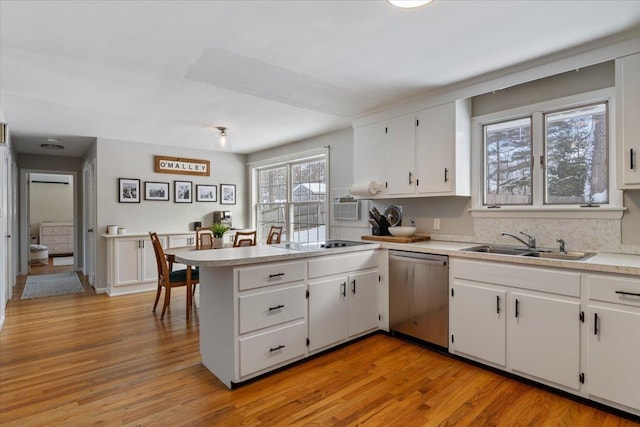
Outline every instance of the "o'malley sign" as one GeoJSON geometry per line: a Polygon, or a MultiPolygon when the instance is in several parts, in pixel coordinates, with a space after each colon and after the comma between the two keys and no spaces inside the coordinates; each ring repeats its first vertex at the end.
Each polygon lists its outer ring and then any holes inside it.
{"type": "Polygon", "coordinates": [[[194,159],[159,156],[155,156],[155,172],[158,173],[183,174],[191,175],[210,176],[210,160],[202,160],[194,159]]]}

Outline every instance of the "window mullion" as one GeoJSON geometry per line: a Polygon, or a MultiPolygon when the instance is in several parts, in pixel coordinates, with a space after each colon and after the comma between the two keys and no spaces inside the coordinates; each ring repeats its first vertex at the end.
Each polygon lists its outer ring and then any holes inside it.
{"type": "MultiPolygon", "coordinates": [[[[544,206],[544,168],[540,163],[541,156],[544,155],[544,126],[542,113],[538,111],[533,113],[532,118],[532,155],[533,159],[532,178],[532,206],[544,206]]],[[[545,157],[545,164],[546,162],[546,155],[545,157]]]]}

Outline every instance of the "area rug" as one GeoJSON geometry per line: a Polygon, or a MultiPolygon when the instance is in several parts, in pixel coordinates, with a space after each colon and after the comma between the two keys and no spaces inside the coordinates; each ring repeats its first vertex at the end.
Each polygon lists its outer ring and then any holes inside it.
{"type": "Polygon", "coordinates": [[[31,276],[28,277],[26,283],[21,299],[27,299],[50,296],[67,294],[83,292],[84,290],[80,282],[76,272],[61,273],[31,276]]]}
{"type": "Polygon", "coordinates": [[[74,259],[74,257],[70,256],[72,257],[54,257],[53,260],[53,266],[64,266],[73,265],[74,259]]]}

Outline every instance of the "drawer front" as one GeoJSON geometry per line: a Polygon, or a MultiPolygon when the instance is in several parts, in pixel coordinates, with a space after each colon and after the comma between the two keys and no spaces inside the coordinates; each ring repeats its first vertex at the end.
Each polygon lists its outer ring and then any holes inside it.
{"type": "Polygon", "coordinates": [[[43,226],[42,229],[42,233],[44,236],[63,235],[68,235],[72,234],[72,227],[64,226],[43,226]]]}
{"type": "Polygon", "coordinates": [[[378,251],[363,251],[354,253],[329,256],[322,256],[309,260],[309,278],[313,278],[339,274],[371,268],[377,268],[379,263],[378,251]]]}
{"type": "Polygon", "coordinates": [[[48,247],[49,254],[61,254],[72,253],[73,251],[72,245],[66,244],[50,244],[52,245],[47,245],[48,247]]]}
{"type": "Polygon", "coordinates": [[[559,269],[552,269],[540,267],[526,267],[518,265],[486,261],[464,260],[451,257],[449,270],[450,280],[457,278],[530,290],[574,297],[580,297],[581,287],[581,273],[559,269]]]}
{"type": "Polygon", "coordinates": [[[242,334],[275,325],[284,323],[305,317],[307,304],[306,297],[306,290],[303,282],[294,286],[281,289],[239,296],[239,333],[242,334]]]}
{"type": "Polygon", "coordinates": [[[303,280],[305,279],[306,271],[306,264],[303,260],[298,262],[274,263],[265,264],[253,267],[245,267],[237,269],[238,279],[238,288],[240,291],[262,287],[303,280]]]}
{"type": "Polygon", "coordinates": [[[640,278],[629,276],[590,275],[588,277],[588,285],[589,299],[594,300],[628,305],[638,307],[640,307],[640,278]]]}
{"type": "Polygon", "coordinates": [[[43,236],[41,244],[46,245],[67,244],[70,242],[70,236],[66,235],[50,235],[46,236],[43,236]]]}
{"type": "Polygon", "coordinates": [[[253,336],[249,338],[241,339],[239,344],[240,362],[240,377],[277,365],[295,358],[304,355],[306,351],[306,346],[307,326],[306,322],[302,321],[301,322],[286,326],[270,332],[253,336]]]}

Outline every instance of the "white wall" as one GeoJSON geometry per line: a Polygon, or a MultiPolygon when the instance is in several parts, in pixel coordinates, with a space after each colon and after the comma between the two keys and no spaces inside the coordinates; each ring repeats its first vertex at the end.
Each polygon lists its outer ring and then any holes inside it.
{"type": "Polygon", "coordinates": [[[73,206],[74,182],[71,176],[69,184],[53,183],[31,182],[29,191],[30,201],[30,230],[31,236],[38,236],[40,223],[46,221],[73,221],[73,206]]]}
{"type": "MultiPolygon", "coordinates": [[[[217,210],[228,210],[232,212],[233,226],[239,228],[248,225],[246,198],[246,155],[218,152],[207,150],[197,150],[124,141],[103,139],[99,138],[96,147],[97,169],[97,232],[98,236],[104,233],[107,225],[113,224],[126,227],[128,233],[169,232],[190,232],[193,221],[200,221],[204,225],[212,225],[212,211],[217,210]],[[236,205],[221,205],[217,202],[196,202],[194,197],[193,203],[174,203],[173,181],[193,181],[194,193],[196,184],[218,185],[222,184],[236,184],[236,205]],[[118,178],[127,178],[140,179],[142,193],[144,189],[144,181],[165,182],[170,183],[170,201],[146,201],[141,193],[141,203],[118,203],[118,178]],[[154,155],[209,160],[211,165],[211,175],[207,177],[187,175],[154,173],[154,155]]],[[[107,288],[106,248],[106,239],[98,237],[96,255],[96,290],[101,291],[107,288]]]]}

